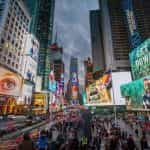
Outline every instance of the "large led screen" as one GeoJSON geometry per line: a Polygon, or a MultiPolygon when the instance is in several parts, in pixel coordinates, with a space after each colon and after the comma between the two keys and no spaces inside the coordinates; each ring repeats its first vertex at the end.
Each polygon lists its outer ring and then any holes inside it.
{"type": "Polygon", "coordinates": [[[142,77],[144,77],[150,75],[150,39],[148,39],[145,41],[139,46],[133,50],[130,54],[130,59],[131,65],[132,75],[134,80],[139,79],[142,77]]]}
{"type": "Polygon", "coordinates": [[[23,81],[20,75],[17,74],[6,69],[2,67],[0,67],[0,94],[5,95],[18,96],[22,95],[21,94],[22,89],[23,81]]]}
{"type": "Polygon", "coordinates": [[[123,85],[122,84],[121,89],[122,97],[123,95],[126,99],[126,104],[128,109],[150,109],[150,76],[147,77],[143,78],[142,78],[138,80],[132,82],[128,84],[123,85]]]}

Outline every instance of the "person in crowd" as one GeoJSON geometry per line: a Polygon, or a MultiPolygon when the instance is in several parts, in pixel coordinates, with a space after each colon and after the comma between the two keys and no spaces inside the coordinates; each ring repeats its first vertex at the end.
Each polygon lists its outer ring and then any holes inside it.
{"type": "Polygon", "coordinates": [[[127,140],[128,150],[135,150],[136,146],[132,135],[130,134],[127,140]]]}
{"type": "Polygon", "coordinates": [[[88,140],[86,136],[83,136],[81,140],[81,150],[86,150],[87,148],[88,140]]]}
{"type": "Polygon", "coordinates": [[[33,142],[30,137],[28,132],[26,133],[24,133],[23,138],[23,142],[22,140],[21,144],[19,144],[18,150],[35,150],[35,147],[33,142]]]}
{"type": "Polygon", "coordinates": [[[135,132],[135,133],[138,138],[139,132],[137,128],[136,127],[135,132]]]}
{"type": "Polygon", "coordinates": [[[141,145],[141,150],[144,150],[149,148],[148,145],[147,139],[145,134],[143,135],[142,136],[140,141],[141,145]]]}
{"type": "Polygon", "coordinates": [[[48,144],[48,138],[46,134],[45,130],[42,130],[40,133],[40,134],[37,144],[37,149],[40,150],[48,150],[48,146],[49,142],[48,144]]]}

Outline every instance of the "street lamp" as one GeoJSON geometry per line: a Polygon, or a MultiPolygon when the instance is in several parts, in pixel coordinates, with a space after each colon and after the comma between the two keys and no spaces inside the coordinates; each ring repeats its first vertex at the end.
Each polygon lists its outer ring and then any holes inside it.
{"type": "Polygon", "coordinates": [[[117,121],[117,109],[115,99],[114,90],[114,86],[112,78],[112,65],[111,63],[110,69],[111,73],[111,77],[112,89],[112,94],[113,98],[112,96],[113,100],[113,108],[115,120],[115,125],[117,121]]]}

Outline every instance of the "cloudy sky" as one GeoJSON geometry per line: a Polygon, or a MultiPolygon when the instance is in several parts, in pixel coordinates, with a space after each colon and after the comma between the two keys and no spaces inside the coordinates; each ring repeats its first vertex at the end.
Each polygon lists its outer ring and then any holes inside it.
{"type": "Polygon", "coordinates": [[[57,30],[58,36],[58,43],[60,43],[64,48],[64,59],[66,67],[65,75],[68,77],[70,60],[70,56],[74,56],[78,57],[79,61],[79,75],[80,83],[83,84],[84,69],[83,64],[83,60],[89,56],[91,56],[91,52],[90,35],[89,15],[89,10],[98,8],[98,4],[97,0],[56,0],[55,9],[55,18],[54,23],[55,21],[54,34],[56,29],[57,30]]]}

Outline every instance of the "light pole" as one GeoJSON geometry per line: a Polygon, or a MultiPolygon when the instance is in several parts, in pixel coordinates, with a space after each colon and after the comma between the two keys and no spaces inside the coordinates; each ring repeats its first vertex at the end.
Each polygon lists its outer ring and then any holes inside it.
{"type": "Polygon", "coordinates": [[[112,63],[110,68],[111,74],[111,81],[112,87],[112,91],[113,105],[113,109],[114,113],[115,123],[116,125],[117,119],[117,109],[115,99],[114,90],[114,86],[112,76],[112,63]]]}

